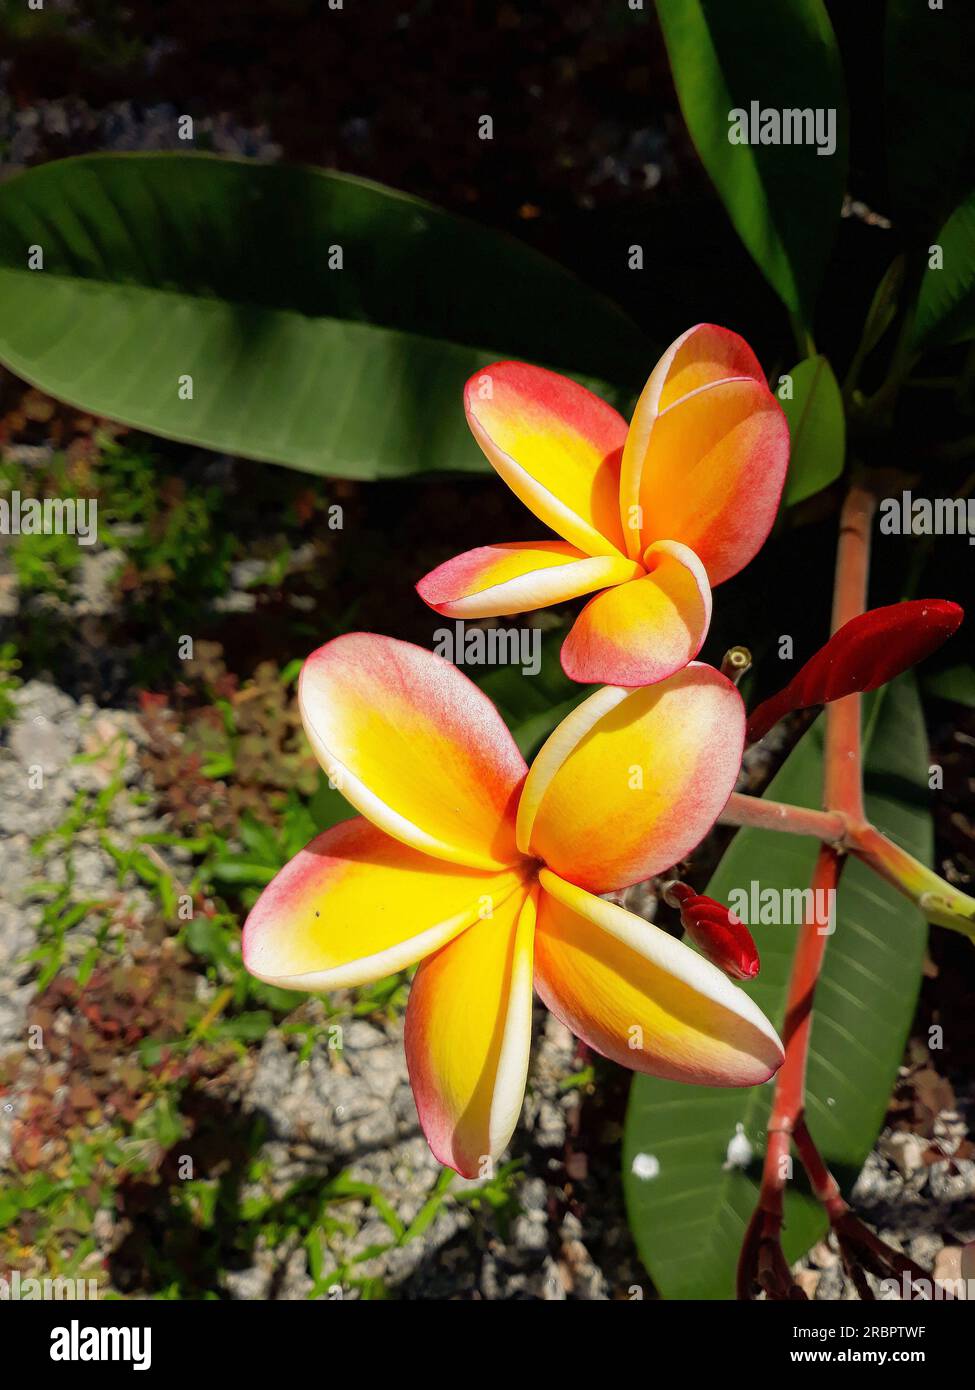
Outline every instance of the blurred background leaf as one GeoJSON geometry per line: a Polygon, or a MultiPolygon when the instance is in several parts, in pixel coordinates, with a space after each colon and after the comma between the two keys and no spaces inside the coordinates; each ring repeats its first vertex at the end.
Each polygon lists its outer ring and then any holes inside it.
{"type": "Polygon", "coordinates": [[[783,505],[792,506],[828,486],[843,472],[845,451],[845,418],[842,397],[831,366],[825,357],[819,355],[802,360],[791,372],[793,391],[792,399],[778,398],[789,424],[791,446],[789,468],[783,495],[783,505]]]}
{"type": "Polygon", "coordinates": [[[346,175],[297,166],[258,164],[200,154],[92,155],[50,163],[18,174],[0,187],[0,359],[18,375],[73,405],[167,437],[323,474],[364,479],[487,466],[466,425],[460,396],[467,376],[498,357],[523,357],[575,374],[626,411],[655,356],[644,337],[622,311],[566,271],[521,243],[402,193],[346,175]],[[29,247],[42,248],[44,270],[28,268],[29,247]],[[179,378],[192,376],[192,399],[179,399],[179,378]]]}
{"type": "Polygon", "coordinates": [[[690,135],[741,239],[790,312],[808,328],[812,322],[815,300],[837,229],[847,170],[846,104],[840,55],[823,0],[778,0],[774,6],[762,0],[656,0],[681,107],[690,135]],[[731,144],[729,114],[734,108],[748,111],[753,100],[766,109],[833,109],[836,121],[836,151],[820,156],[815,145],[731,144]]]}
{"type": "Polygon", "coordinates": [[[953,213],[936,237],[935,245],[940,246],[942,264],[936,268],[929,263],[922,280],[913,327],[912,344],[917,350],[965,341],[975,335],[975,192],[971,192],[953,213]]]}
{"type": "Polygon", "coordinates": [[[941,10],[915,0],[886,0],[885,77],[888,177],[894,216],[915,235],[936,230],[970,186],[975,128],[975,84],[972,80],[972,54],[975,50],[975,9],[966,5],[953,6],[950,18],[941,10]]]}
{"type": "Polygon", "coordinates": [[[939,671],[926,673],[921,681],[925,694],[966,706],[975,709],[975,666],[968,664],[959,664],[947,667],[939,671]]]}

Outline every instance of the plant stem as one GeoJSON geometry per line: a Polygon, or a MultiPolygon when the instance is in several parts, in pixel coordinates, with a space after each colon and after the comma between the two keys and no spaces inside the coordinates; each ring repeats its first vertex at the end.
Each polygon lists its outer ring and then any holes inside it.
{"type": "Polygon", "coordinates": [[[751,827],[814,837],[838,850],[853,854],[915,903],[932,923],[958,932],[975,942],[975,898],[961,891],[900,847],[866,821],[852,821],[839,811],[819,811],[735,793],[718,819],[721,824],[751,827]]]}
{"type": "MultiPolygon", "coordinates": [[[[874,494],[858,483],[854,483],[846,497],[841,515],[835,575],[832,626],[833,633],[866,610],[870,549],[870,533],[876,502],[874,494]]],[[[861,744],[861,695],[856,693],[833,702],[826,707],[824,804],[830,811],[839,812],[857,821],[864,821],[861,744]]]]}
{"type": "MultiPolygon", "coordinates": [[[[829,934],[819,929],[813,908],[801,930],[792,967],[783,1032],[785,1058],[776,1078],[772,1109],[768,1125],[768,1138],[757,1210],[743,1246],[739,1268],[738,1297],[749,1298],[754,1269],[760,1269],[763,1260],[775,1263],[781,1280],[783,1261],[779,1244],[783,1215],[784,1192],[791,1173],[790,1146],[796,1126],[803,1117],[806,1073],[814,996],[829,934]]],[[[812,902],[821,901],[816,890],[835,891],[844,860],[840,853],[830,845],[821,846],[812,878],[812,902]]]]}
{"type": "Polygon", "coordinates": [[[824,1207],[832,1220],[848,1209],[835,1179],[824,1162],[809,1133],[804,1116],[800,1115],[794,1124],[793,1137],[797,1151],[805,1169],[815,1196],[824,1207]]]}
{"type": "Polygon", "coordinates": [[[733,793],[719,819],[720,824],[744,826],[782,831],[794,834],[812,836],[825,842],[844,845],[848,827],[845,817],[837,813],[800,807],[763,798],[733,793]]]}
{"type": "Polygon", "coordinates": [[[848,846],[854,854],[914,902],[931,922],[960,933],[975,942],[975,899],[957,889],[921,862],[895,844],[873,826],[865,823],[851,827],[848,846]]]}

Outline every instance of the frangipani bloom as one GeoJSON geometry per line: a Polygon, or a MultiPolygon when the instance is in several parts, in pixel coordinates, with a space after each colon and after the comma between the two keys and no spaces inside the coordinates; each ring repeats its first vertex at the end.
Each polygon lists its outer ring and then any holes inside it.
{"type": "Polygon", "coordinates": [[[562,648],[562,668],[574,680],[633,687],[657,682],[685,666],[701,650],[711,618],[711,588],[738,573],[757,553],[773,525],[788,465],[789,427],[751,349],[737,334],[707,323],[691,329],[675,341],[656,365],[638,402],[630,425],[611,407],[579,384],[550,371],[517,362],[499,362],[470,378],[464,392],[469,424],[485,455],[520,499],[561,538],[484,546],[454,557],[424,577],[416,587],[423,600],[442,615],[468,620],[519,613],[601,590],[581,611],[562,648]]]}
{"type": "Polygon", "coordinates": [[[693,664],[663,684],[637,690],[603,688],[576,708],[543,746],[530,772],[494,705],[465,675],[434,653],[389,638],[360,633],[342,636],[314,652],[303,668],[298,694],[304,726],[320,763],[362,815],[318,835],[266,888],[244,925],[243,960],[254,976],[285,987],[318,991],[365,984],[420,961],[407,1007],[404,1044],[422,1129],[437,1159],[471,1177],[507,1146],[522,1106],[529,1056],[532,984],[551,1011],[591,1047],[629,1068],[689,1082],[736,1086],[765,1082],[782,1061],[781,1043],[758,1007],[714,966],[665,932],[595,894],[644,879],[679,859],[707,833],[731,793],[743,747],[744,711],[735,687],[711,667],[693,664]]]}

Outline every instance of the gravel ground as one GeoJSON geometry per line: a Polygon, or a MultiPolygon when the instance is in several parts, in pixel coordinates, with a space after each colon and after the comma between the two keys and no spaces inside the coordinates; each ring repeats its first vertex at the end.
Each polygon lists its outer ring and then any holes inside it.
{"type": "MultiPolygon", "coordinates": [[[[30,680],[16,695],[17,714],[0,757],[0,1061],[23,1057],[36,968],[25,956],[34,947],[43,909],[30,901],[30,885],[63,881],[66,869],[63,843],[51,838],[38,857],[31,847],[62,824],[77,794],[105,788],[122,754],[125,790],[111,803],[110,824],[115,842],[125,847],[162,826],[134,752],[144,731],[130,711],[100,709],[43,682],[30,680]],[[39,768],[44,780],[34,791],[28,787],[39,768]]],[[[342,1169],[350,1179],[379,1186],[407,1224],[416,1216],[441,1172],[420,1133],[403,1055],[401,1023],[381,1024],[356,1019],[345,1026],[341,1053],[318,1045],[306,1060],[275,1030],[233,1078],[233,1100],[243,1116],[262,1115],[268,1130],[263,1156],[270,1162],[272,1195],[282,1195],[301,1178],[330,1176],[342,1169]]],[[[469,1207],[448,1202],[423,1236],[357,1267],[357,1275],[380,1276],[404,1297],[605,1298],[619,1279],[598,1269],[587,1249],[585,1223],[567,1209],[552,1219],[553,1200],[565,1208],[563,1150],[579,1094],[560,1091],[560,1082],[576,1068],[576,1040],[543,1010],[538,1008],[529,1091],[514,1153],[526,1163],[509,1238],[505,1242],[469,1207]]],[[[235,1298],[304,1298],[311,1286],[304,1250],[287,1243],[272,1249],[258,1249],[252,1267],[226,1274],[226,1292],[235,1298]]],[[[77,830],[72,841],[72,900],[116,898],[120,893],[114,860],[99,845],[99,832],[93,827],[77,830]]],[[[364,1200],[342,1204],[342,1215],[355,1229],[326,1254],[323,1274],[375,1244],[388,1244],[389,1231],[364,1200]]],[[[144,888],[124,879],[119,912],[128,920],[124,939],[102,943],[130,962],[153,904],[144,888]]],[[[0,1118],[0,1172],[9,1161],[12,1127],[27,1098],[35,1073],[24,1067],[22,1078],[4,1095],[0,1118]]],[[[84,918],[67,934],[64,963],[75,967],[94,940],[84,918]]],[[[99,1253],[107,1267],[126,1232],[121,1222],[108,1218],[99,1224],[99,1253]]],[[[453,1192],[478,1187],[457,1178],[453,1192]]],[[[169,863],[177,877],[182,867],[177,859],[169,863]]]]}

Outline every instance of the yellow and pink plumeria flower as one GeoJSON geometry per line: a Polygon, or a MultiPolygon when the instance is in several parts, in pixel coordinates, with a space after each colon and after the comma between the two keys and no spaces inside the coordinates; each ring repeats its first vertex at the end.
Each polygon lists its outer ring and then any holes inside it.
{"type": "Polygon", "coordinates": [[[637,689],[602,688],[579,705],[547,740],[529,771],[494,704],[461,671],[433,653],[391,638],[353,632],[321,647],[304,664],[298,696],[305,729],[322,767],[361,815],[318,835],[266,888],[244,924],[244,964],[256,977],[288,988],[321,991],[365,984],[421,961],[408,1000],[404,1045],[421,1124],[435,1156],[465,1176],[477,1176],[506,1147],[521,1111],[528,1067],[533,986],[550,1010],[593,1049],[629,1068],[687,1082],[734,1086],[764,1083],[782,1063],[782,1043],[758,1007],[715,966],[658,927],[595,895],[645,879],[678,860],[705,836],[729,798],[740,766],[745,720],[741,698],[732,684],[709,666],[693,664],[659,685],[637,689]]]}
{"type": "Polygon", "coordinates": [[[616,410],[580,385],[551,371],[516,362],[498,362],[470,379],[464,392],[468,424],[488,459],[520,499],[561,538],[484,546],[454,557],[424,577],[416,587],[424,601],[444,616],[470,620],[519,613],[602,590],[581,610],[562,648],[562,668],[574,680],[633,687],[660,681],[683,667],[700,652],[711,619],[711,588],[733,576],[755,556],[773,525],[789,461],[789,426],[751,349],[736,333],[706,323],[690,329],[670,346],[653,370],[628,426],[616,410]]]}

